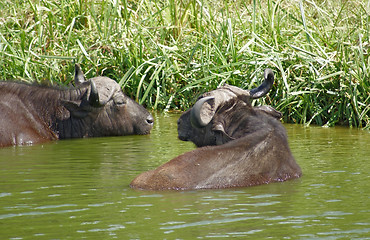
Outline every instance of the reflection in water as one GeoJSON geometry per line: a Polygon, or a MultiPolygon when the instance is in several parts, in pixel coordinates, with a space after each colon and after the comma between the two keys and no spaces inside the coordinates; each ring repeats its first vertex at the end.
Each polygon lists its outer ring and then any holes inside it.
{"type": "Polygon", "coordinates": [[[137,174],[154,168],[176,156],[195,147],[190,143],[177,140],[176,122],[178,114],[157,115],[155,117],[156,124],[151,135],[69,140],[24,147],[13,147],[0,149],[0,239],[78,239],[82,238],[95,239],[186,239],[231,238],[311,239],[364,238],[370,236],[369,191],[369,152],[368,147],[370,136],[368,131],[344,128],[303,127],[298,125],[286,125],[292,152],[303,170],[303,177],[296,180],[254,187],[233,189],[188,191],[179,192],[171,191],[157,192],[132,190],[127,186],[137,174]]]}

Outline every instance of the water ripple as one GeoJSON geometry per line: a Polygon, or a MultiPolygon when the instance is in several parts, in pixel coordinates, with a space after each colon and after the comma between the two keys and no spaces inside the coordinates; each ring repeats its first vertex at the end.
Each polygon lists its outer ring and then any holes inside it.
{"type": "Polygon", "coordinates": [[[260,194],[262,195],[257,195],[248,197],[248,198],[257,199],[265,198],[278,197],[282,195],[280,194],[260,194]]]}
{"type": "Polygon", "coordinates": [[[236,206],[253,206],[257,207],[262,206],[268,206],[281,203],[280,201],[270,201],[272,202],[267,202],[251,203],[241,203],[233,204],[236,206]]]}
{"type": "Polygon", "coordinates": [[[162,227],[159,229],[165,230],[169,230],[185,228],[190,227],[200,226],[218,224],[229,223],[241,221],[256,219],[262,219],[262,217],[242,217],[238,218],[228,218],[224,219],[208,220],[200,221],[191,223],[187,223],[178,225],[163,227],[162,227]]]}
{"type": "Polygon", "coordinates": [[[33,209],[47,209],[54,208],[69,207],[74,207],[78,205],[76,204],[62,204],[58,205],[48,205],[36,207],[33,209]]]}
{"type": "Polygon", "coordinates": [[[111,231],[115,231],[120,229],[124,229],[125,227],[125,226],[118,224],[112,224],[114,225],[109,225],[109,227],[104,229],[100,228],[87,230],[89,231],[87,232],[100,232],[111,231]]]}
{"type": "Polygon", "coordinates": [[[11,193],[0,193],[0,197],[12,196],[11,195],[13,194],[11,193]]]}
{"type": "Polygon", "coordinates": [[[10,214],[6,214],[0,215],[0,219],[4,219],[16,217],[25,216],[37,216],[51,214],[59,214],[66,213],[79,212],[89,210],[89,208],[81,208],[83,209],[78,209],[64,210],[58,211],[46,212],[42,212],[36,211],[24,213],[10,214]]]}

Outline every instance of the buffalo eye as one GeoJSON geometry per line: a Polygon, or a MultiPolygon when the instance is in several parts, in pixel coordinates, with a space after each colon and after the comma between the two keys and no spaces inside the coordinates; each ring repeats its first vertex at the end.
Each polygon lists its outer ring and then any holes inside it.
{"type": "Polygon", "coordinates": [[[122,97],[118,97],[114,99],[114,101],[115,105],[120,106],[122,106],[126,104],[126,102],[123,96],[122,97]]]}

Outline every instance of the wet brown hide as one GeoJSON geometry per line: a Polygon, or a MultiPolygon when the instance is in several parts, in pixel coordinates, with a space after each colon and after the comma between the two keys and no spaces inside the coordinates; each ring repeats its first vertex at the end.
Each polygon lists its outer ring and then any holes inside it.
{"type": "Polygon", "coordinates": [[[244,187],[283,181],[301,176],[301,170],[295,161],[285,141],[276,136],[274,130],[267,130],[262,132],[258,132],[229,142],[225,144],[217,146],[209,146],[198,148],[177,157],[154,170],[142,173],[131,182],[131,187],[139,189],[152,190],[163,190],[212,189],[236,187],[244,187]],[[284,141],[284,144],[277,145],[276,142],[284,141]]]}

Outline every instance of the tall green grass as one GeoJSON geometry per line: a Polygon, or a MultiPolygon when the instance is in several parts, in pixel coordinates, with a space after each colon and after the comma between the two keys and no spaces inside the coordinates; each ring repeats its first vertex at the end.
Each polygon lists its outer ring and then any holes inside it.
{"type": "Polygon", "coordinates": [[[60,1],[42,0],[15,1],[5,0],[0,2],[0,78],[4,80],[18,79],[43,83],[68,84],[72,79],[74,62],[80,62],[87,76],[105,75],[115,79],[128,94],[147,107],[166,111],[176,109],[183,110],[192,105],[199,94],[216,88],[225,83],[236,85],[248,89],[255,87],[261,83],[263,70],[269,66],[276,74],[277,82],[268,97],[258,100],[258,104],[270,104],[284,113],[283,120],[287,122],[328,126],[341,125],[370,128],[370,99],[369,90],[370,60],[369,55],[370,1],[274,1],[246,0],[226,1],[186,0],[149,1],[109,0],[92,1],[88,0],[60,1]]]}

